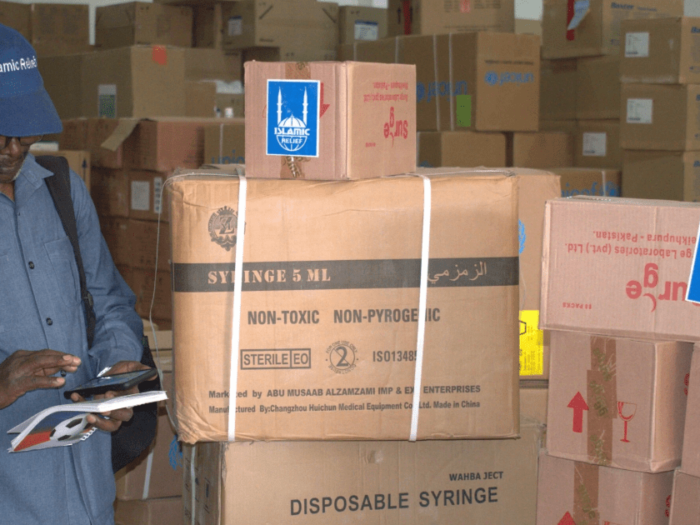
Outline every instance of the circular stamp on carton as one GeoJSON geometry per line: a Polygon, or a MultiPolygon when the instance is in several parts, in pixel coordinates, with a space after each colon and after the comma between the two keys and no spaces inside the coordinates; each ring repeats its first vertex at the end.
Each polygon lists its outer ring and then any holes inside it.
{"type": "Polygon", "coordinates": [[[342,374],[348,373],[355,369],[357,358],[357,350],[354,345],[346,341],[338,341],[329,346],[326,351],[330,369],[337,373],[342,374]]]}

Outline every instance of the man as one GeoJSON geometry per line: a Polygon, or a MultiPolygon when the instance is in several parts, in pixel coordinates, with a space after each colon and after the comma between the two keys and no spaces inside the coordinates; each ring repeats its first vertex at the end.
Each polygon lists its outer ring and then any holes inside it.
{"type": "Polygon", "coordinates": [[[93,203],[81,179],[71,171],[71,191],[88,288],[93,297],[97,321],[93,346],[88,350],[85,313],[80,294],[77,266],[70,242],[64,230],[44,179],[54,175],[38,165],[28,148],[43,135],[62,131],[62,124],[43,85],[33,48],[18,32],[0,24],[0,522],[16,525],[57,523],[75,525],[113,524],[114,479],[111,464],[111,433],[132,416],[131,408],[111,412],[106,419],[92,415],[87,420],[99,429],[88,440],[69,446],[9,454],[11,436],[6,431],[44,408],[73,401],[64,399],[64,391],[82,385],[108,366],[114,374],[140,368],[142,323],[134,310],[135,298],[116,270],[101,234],[93,203]]]}

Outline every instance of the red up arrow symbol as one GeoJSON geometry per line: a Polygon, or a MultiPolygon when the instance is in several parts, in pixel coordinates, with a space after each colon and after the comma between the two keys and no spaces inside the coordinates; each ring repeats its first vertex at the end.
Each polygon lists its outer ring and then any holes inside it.
{"type": "Polygon", "coordinates": [[[321,83],[320,102],[320,117],[322,117],[328,109],[330,106],[330,104],[324,104],[324,83],[321,83]]]}
{"type": "Polygon", "coordinates": [[[568,408],[572,408],[574,412],[573,417],[573,432],[578,433],[582,433],[583,429],[583,410],[589,411],[589,407],[580,392],[577,393],[568,405],[568,408]]]}
{"type": "Polygon", "coordinates": [[[575,522],[569,512],[565,512],[567,513],[563,517],[558,524],[559,525],[576,525],[575,522]]]}

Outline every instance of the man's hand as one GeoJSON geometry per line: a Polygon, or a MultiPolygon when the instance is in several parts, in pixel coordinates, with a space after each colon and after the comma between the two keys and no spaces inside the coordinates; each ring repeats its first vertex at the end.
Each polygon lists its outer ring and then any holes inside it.
{"type": "MultiPolygon", "coordinates": [[[[93,414],[87,415],[87,421],[99,429],[109,432],[114,432],[121,426],[122,422],[129,421],[133,416],[133,408],[124,408],[103,413],[108,419],[93,414]]],[[[148,369],[149,367],[137,361],[121,361],[111,367],[107,374],[116,374],[148,369]]],[[[117,391],[109,391],[104,394],[95,395],[93,399],[109,399],[120,396],[139,393],[138,385],[128,390],[116,392],[117,391]]],[[[72,401],[79,402],[84,400],[79,394],[73,393],[71,397],[72,401]]]]}
{"type": "Polygon", "coordinates": [[[50,377],[62,370],[69,373],[74,373],[77,369],[81,362],[80,358],[66,353],[48,349],[37,351],[19,350],[13,353],[0,364],[0,410],[10,405],[27,392],[37,389],[59,388],[64,385],[65,379],[61,377],[50,377]]]}

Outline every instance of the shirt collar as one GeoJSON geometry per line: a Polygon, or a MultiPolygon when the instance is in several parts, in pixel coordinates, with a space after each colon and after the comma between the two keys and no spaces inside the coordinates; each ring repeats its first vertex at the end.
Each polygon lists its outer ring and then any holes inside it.
{"type": "Polygon", "coordinates": [[[45,182],[42,180],[54,174],[52,172],[40,166],[36,161],[34,156],[29,152],[20,170],[17,180],[23,179],[30,183],[35,189],[45,182]]]}

